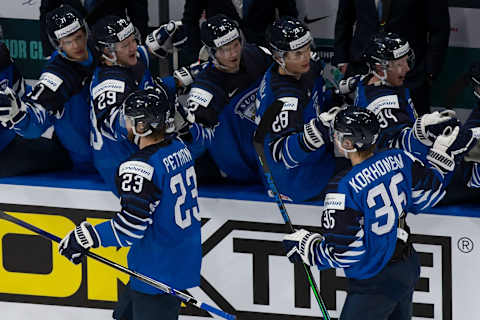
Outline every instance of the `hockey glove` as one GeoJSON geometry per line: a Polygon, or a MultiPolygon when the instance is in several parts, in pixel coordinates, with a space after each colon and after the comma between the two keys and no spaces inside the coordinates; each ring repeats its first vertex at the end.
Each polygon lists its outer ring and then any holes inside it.
{"type": "Polygon", "coordinates": [[[75,264],[79,264],[81,261],[83,255],[91,248],[96,248],[100,246],[100,239],[98,234],[94,228],[90,223],[84,221],[74,229],[60,242],[59,247],[59,253],[63,255],[75,264]]]}
{"type": "Polygon", "coordinates": [[[2,125],[9,129],[13,127],[17,123],[23,119],[26,113],[25,109],[26,109],[25,105],[12,89],[6,86],[5,90],[0,90],[0,121],[2,125]]]}
{"type": "Polygon", "coordinates": [[[146,37],[146,45],[153,54],[161,58],[167,57],[167,54],[172,52],[173,47],[179,47],[187,41],[187,38],[183,29],[184,29],[180,21],[175,21],[171,20],[170,22],[161,26],[146,37]]]}
{"type": "Polygon", "coordinates": [[[444,132],[443,134],[438,136],[433,145],[429,151],[427,155],[427,159],[431,165],[435,167],[439,172],[444,173],[450,172],[454,170],[455,164],[455,160],[453,156],[449,150],[454,144],[458,136],[460,129],[457,125],[453,130],[448,128],[444,132]]]}
{"type": "Polygon", "coordinates": [[[310,266],[315,265],[315,249],[318,244],[323,240],[323,236],[317,233],[312,233],[304,229],[301,229],[291,234],[284,236],[283,240],[283,244],[285,248],[287,256],[292,263],[304,263],[310,266]]]}
{"type": "Polygon", "coordinates": [[[334,92],[342,95],[346,95],[351,93],[355,91],[358,85],[362,78],[360,75],[356,75],[340,81],[338,85],[338,89],[334,92]]]}
{"type": "Polygon", "coordinates": [[[437,136],[441,135],[444,131],[445,128],[449,127],[453,128],[461,124],[455,117],[455,112],[452,110],[445,110],[441,112],[436,111],[432,113],[423,115],[415,121],[413,129],[414,136],[422,143],[427,146],[432,146],[437,136]]]}
{"type": "Polygon", "coordinates": [[[195,121],[195,117],[193,113],[191,110],[185,107],[180,103],[176,103],[176,110],[174,120],[175,127],[175,131],[179,134],[180,137],[184,137],[190,133],[189,130],[191,126],[195,121]]]}
{"type": "Polygon", "coordinates": [[[305,147],[310,151],[314,151],[318,149],[324,145],[326,141],[330,141],[330,127],[328,123],[328,120],[331,115],[329,112],[325,112],[322,120],[322,116],[324,113],[320,114],[318,117],[313,119],[304,125],[303,140],[305,147]],[[327,123],[326,125],[323,123],[327,123]]]}

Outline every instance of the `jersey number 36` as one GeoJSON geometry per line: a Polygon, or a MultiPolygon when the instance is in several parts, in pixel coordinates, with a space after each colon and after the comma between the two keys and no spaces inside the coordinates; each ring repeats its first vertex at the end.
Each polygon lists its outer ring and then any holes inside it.
{"type": "Polygon", "coordinates": [[[402,214],[403,208],[406,204],[406,196],[404,192],[399,193],[398,186],[403,180],[403,176],[402,173],[398,173],[391,178],[387,191],[384,183],[381,183],[368,191],[367,200],[367,204],[370,209],[381,203],[375,199],[379,196],[383,204],[384,205],[375,210],[375,216],[377,221],[372,224],[372,231],[379,236],[390,232],[395,222],[396,218],[402,214]],[[383,220],[386,214],[386,223],[382,224],[378,221],[381,217],[383,220]],[[394,205],[392,207],[392,199],[394,205]],[[396,209],[397,214],[394,213],[396,209]]]}

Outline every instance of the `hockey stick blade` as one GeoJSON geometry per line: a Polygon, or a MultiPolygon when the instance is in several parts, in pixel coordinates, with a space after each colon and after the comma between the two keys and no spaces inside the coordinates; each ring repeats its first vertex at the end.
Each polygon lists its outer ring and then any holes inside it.
{"type": "MultiPolygon", "coordinates": [[[[283,106],[283,104],[277,101],[266,110],[255,132],[253,141],[254,147],[265,176],[268,186],[272,192],[276,203],[282,215],[284,221],[292,233],[296,231],[294,229],[285,206],[282,200],[279,192],[276,186],[265,156],[264,147],[264,141],[269,128],[269,124],[273,122],[275,116],[280,111],[283,106]]],[[[330,320],[330,316],[313,277],[310,267],[304,263],[303,264],[304,270],[310,286],[314,294],[323,316],[323,320],[330,320]]]]}
{"type": "MultiPolygon", "coordinates": [[[[112,261],[87,250],[85,255],[91,258],[107,265],[113,268],[125,273],[166,293],[174,296],[186,303],[193,305],[210,313],[218,316],[224,319],[235,320],[235,316],[225,312],[204,302],[198,301],[193,297],[175,289],[163,283],[136,272],[112,261]]],[[[49,240],[59,243],[62,239],[48,232],[4,212],[0,210],[0,219],[3,219],[25,228],[36,233],[41,236],[49,240]]]]}

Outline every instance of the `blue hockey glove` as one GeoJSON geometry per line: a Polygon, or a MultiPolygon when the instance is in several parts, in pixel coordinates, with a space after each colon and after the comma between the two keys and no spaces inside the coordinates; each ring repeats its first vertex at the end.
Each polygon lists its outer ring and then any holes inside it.
{"type": "Polygon", "coordinates": [[[2,125],[8,128],[12,128],[15,124],[22,120],[25,115],[25,110],[26,108],[24,104],[21,100],[11,88],[7,87],[3,90],[0,90],[0,121],[2,125]]]}
{"type": "Polygon", "coordinates": [[[283,244],[286,250],[287,256],[292,263],[304,263],[311,266],[315,265],[315,249],[318,244],[323,240],[323,236],[317,233],[313,233],[308,231],[304,229],[301,229],[291,234],[284,236],[283,240],[283,244]]]}
{"type": "Polygon", "coordinates": [[[90,223],[84,221],[74,229],[60,242],[59,247],[59,253],[63,255],[75,264],[79,264],[83,256],[90,248],[96,248],[100,246],[100,238],[98,234],[94,228],[90,223]]]}
{"type": "Polygon", "coordinates": [[[432,146],[437,136],[441,135],[447,127],[453,128],[460,125],[460,122],[455,118],[456,114],[453,110],[445,110],[441,112],[436,111],[432,113],[423,115],[416,120],[414,124],[413,131],[415,137],[422,143],[427,146],[432,146]]]}

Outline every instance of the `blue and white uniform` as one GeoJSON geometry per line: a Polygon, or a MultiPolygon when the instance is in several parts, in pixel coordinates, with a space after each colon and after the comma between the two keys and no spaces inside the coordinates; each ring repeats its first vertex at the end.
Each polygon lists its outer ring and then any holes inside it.
{"type": "Polygon", "coordinates": [[[343,268],[347,277],[355,279],[367,279],[375,276],[385,267],[392,257],[398,241],[407,241],[408,232],[399,225],[399,220],[405,217],[407,213],[420,213],[432,207],[440,201],[445,194],[445,180],[441,173],[423,166],[422,162],[407,152],[399,149],[379,152],[354,167],[348,172],[337,175],[330,183],[324,203],[321,232],[324,238],[315,251],[315,261],[319,268],[343,268]]]}
{"type": "Polygon", "coordinates": [[[291,76],[280,75],[277,70],[279,66],[276,62],[269,68],[264,76],[257,95],[257,104],[256,121],[257,125],[264,121],[268,121],[268,131],[265,138],[264,147],[266,158],[275,183],[280,193],[295,201],[306,201],[321,194],[334,172],[335,168],[333,145],[330,141],[325,141],[325,144],[316,150],[311,149],[304,143],[304,124],[308,122],[322,112],[327,111],[331,93],[325,89],[325,82],[321,74],[323,65],[320,61],[316,62],[311,61],[311,67],[309,72],[305,74],[298,80],[291,76]],[[270,119],[264,119],[263,116],[268,108],[274,108],[277,104],[279,111],[270,119]]]}
{"type": "Polygon", "coordinates": [[[417,116],[410,94],[409,89],[403,86],[399,87],[395,87],[379,84],[367,84],[373,75],[369,75],[361,80],[358,84],[356,91],[355,106],[366,108],[375,113],[380,124],[380,133],[377,145],[378,149],[398,148],[403,149],[413,154],[427,164],[426,157],[429,148],[415,138],[413,134],[412,128],[417,116]]]}
{"type": "Polygon", "coordinates": [[[31,139],[40,137],[46,129],[53,125],[57,136],[62,144],[68,152],[73,163],[74,170],[85,171],[93,170],[91,149],[89,141],[89,96],[88,85],[97,62],[97,58],[93,49],[88,46],[88,59],[82,63],[69,60],[59,51],[54,52],[44,68],[39,80],[24,99],[26,108],[14,121],[13,127],[16,133],[26,138],[31,139]]]}
{"type": "MultiPolygon", "coordinates": [[[[30,88],[26,88],[25,82],[22,76],[10,57],[9,51],[4,43],[0,43],[0,89],[3,90],[8,86],[14,90],[18,97],[23,97],[26,89],[30,90],[30,88]]],[[[16,134],[15,131],[7,129],[3,126],[0,126],[0,151],[4,149],[14,138],[16,134]]]]}
{"type": "MultiPolygon", "coordinates": [[[[101,65],[96,68],[90,86],[90,98],[91,144],[93,148],[93,158],[95,167],[111,191],[116,192],[115,181],[115,176],[119,165],[139,149],[127,139],[127,133],[121,113],[123,100],[132,92],[136,90],[155,86],[149,68],[149,57],[146,47],[138,46],[137,53],[138,62],[135,66],[128,68],[120,66],[111,66],[101,65]]],[[[175,93],[175,82],[173,77],[167,77],[162,79],[173,100],[175,93]]]]}
{"type": "MultiPolygon", "coordinates": [[[[104,247],[113,246],[122,247],[131,246],[128,256],[128,265],[130,269],[158,280],[176,289],[181,290],[199,285],[201,261],[200,215],[197,200],[198,193],[192,156],[187,147],[177,137],[143,148],[120,165],[116,178],[116,182],[121,199],[122,209],[110,220],[95,226],[100,239],[100,245],[104,247]]],[[[132,277],[129,286],[134,290],[149,294],[158,294],[163,292],[132,277]]]]}
{"type": "Polygon", "coordinates": [[[257,157],[252,142],[255,129],[255,116],[256,110],[255,106],[256,94],[263,76],[265,72],[272,62],[270,54],[263,49],[254,45],[246,44],[242,52],[240,70],[236,73],[227,73],[217,69],[211,61],[196,78],[188,97],[189,108],[194,112],[196,122],[190,129],[193,139],[188,145],[192,148],[197,148],[201,146],[208,151],[218,168],[231,180],[242,182],[259,182],[257,157]]]}

